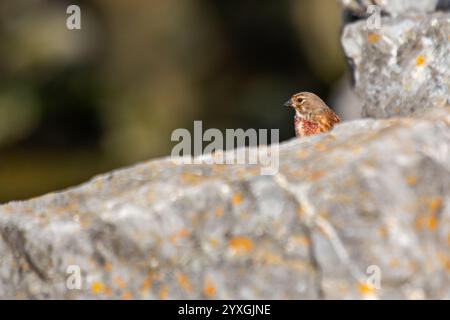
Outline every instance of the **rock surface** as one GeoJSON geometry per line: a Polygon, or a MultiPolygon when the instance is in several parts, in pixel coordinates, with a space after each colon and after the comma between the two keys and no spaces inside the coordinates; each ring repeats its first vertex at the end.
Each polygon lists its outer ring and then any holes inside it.
{"type": "Polygon", "coordinates": [[[338,125],[331,133],[291,141],[280,146],[280,170],[275,176],[261,176],[257,165],[176,165],[169,159],[153,161],[98,177],[80,187],[23,202],[14,202],[0,207],[0,298],[49,298],[68,299],[87,298],[140,299],[215,298],[228,299],[405,298],[450,298],[450,108],[441,108],[418,118],[397,118],[386,120],[359,120],[338,125]],[[73,289],[70,284],[78,267],[81,271],[81,290],[73,289]],[[380,275],[380,288],[373,277],[380,275]]]}
{"type": "Polygon", "coordinates": [[[450,105],[450,14],[440,12],[427,15],[411,15],[392,18],[387,17],[381,19],[380,29],[374,30],[367,30],[366,21],[360,21],[346,26],[342,36],[342,42],[344,50],[354,69],[355,91],[365,101],[364,108],[364,115],[369,117],[382,118],[408,114],[434,107],[444,107],[450,105]]]}
{"type": "Polygon", "coordinates": [[[433,12],[436,8],[440,0],[375,0],[374,2],[381,7],[383,11],[393,16],[400,15],[406,13],[411,13],[424,12],[426,13],[433,12]]]}
{"type": "Polygon", "coordinates": [[[370,7],[375,5],[379,7],[381,12],[386,15],[394,16],[412,13],[429,13],[434,11],[437,9],[447,9],[449,5],[447,0],[340,0],[341,3],[344,9],[352,13],[356,16],[362,17],[366,17],[371,14],[370,7]]]}

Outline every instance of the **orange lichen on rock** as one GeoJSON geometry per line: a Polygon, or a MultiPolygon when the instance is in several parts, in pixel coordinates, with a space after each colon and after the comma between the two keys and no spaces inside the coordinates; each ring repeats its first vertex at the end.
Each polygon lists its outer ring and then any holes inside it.
{"type": "Polygon", "coordinates": [[[378,228],[378,235],[383,238],[385,238],[387,235],[387,230],[385,226],[382,226],[378,228]]]}
{"type": "Polygon", "coordinates": [[[369,295],[374,293],[374,288],[372,288],[366,284],[364,283],[358,283],[358,287],[357,287],[360,294],[365,295],[369,295]]]}
{"type": "Polygon", "coordinates": [[[450,257],[445,253],[438,252],[437,254],[437,258],[444,269],[448,272],[450,271],[450,257]]]}
{"type": "Polygon", "coordinates": [[[120,276],[116,275],[115,275],[112,280],[115,285],[120,289],[124,289],[126,286],[125,282],[124,281],[120,276]]]}
{"type": "Polygon", "coordinates": [[[103,291],[103,292],[106,297],[110,297],[112,296],[112,292],[111,288],[106,287],[103,291]]]}
{"type": "Polygon", "coordinates": [[[446,263],[445,261],[444,267],[447,272],[450,272],[450,258],[447,258],[446,263]]]}
{"type": "Polygon", "coordinates": [[[442,205],[442,197],[435,197],[427,201],[427,208],[426,213],[416,217],[415,221],[415,225],[416,229],[426,228],[430,231],[436,231],[438,224],[438,213],[442,205]]]}
{"type": "Polygon", "coordinates": [[[295,244],[298,244],[302,246],[308,247],[310,245],[310,241],[308,237],[301,235],[299,236],[295,236],[291,239],[293,240],[295,244]]]}
{"type": "Polygon", "coordinates": [[[423,55],[419,55],[418,57],[417,55],[416,62],[416,66],[421,66],[425,63],[425,59],[423,55]]]}
{"type": "Polygon", "coordinates": [[[147,276],[149,277],[145,278],[140,287],[140,291],[143,292],[149,291],[152,286],[153,280],[151,276],[147,276]]]}
{"type": "Polygon", "coordinates": [[[208,279],[207,279],[203,288],[203,293],[206,297],[210,298],[214,297],[216,293],[216,289],[212,281],[208,279]]]}
{"type": "Polygon", "coordinates": [[[172,243],[175,244],[179,238],[183,238],[189,236],[190,234],[189,230],[185,228],[182,229],[170,236],[170,238],[169,238],[172,243]]]}
{"type": "Polygon", "coordinates": [[[235,238],[229,240],[229,247],[230,251],[234,254],[245,254],[249,252],[253,249],[253,245],[252,241],[248,238],[244,237],[235,237],[235,238]]]}
{"type": "Polygon", "coordinates": [[[221,217],[223,215],[223,211],[222,208],[216,208],[214,212],[214,215],[217,217],[221,217]]]}
{"type": "Polygon", "coordinates": [[[362,151],[362,150],[361,146],[354,146],[351,148],[351,152],[356,155],[360,154],[362,151]]]}
{"type": "Polygon", "coordinates": [[[407,176],[406,178],[406,182],[409,186],[413,186],[417,184],[417,178],[414,176],[407,176]]]}
{"type": "Polygon", "coordinates": [[[181,288],[183,288],[183,290],[189,293],[192,292],[192,286],[189,281],[186,275],[185,275],[181,273],[177,273],[176,276],[177,283],[178,283],[181,288]]]}
{"type": "Polygon", "coordinates": [[[262,253],[262,257],[261,257],[265,264],[276,265],[281,265],[283,262],[283,260],[281,256],[274,254],[268,251],[266,251],[262,253]]]}
{"type": "Polygon", "coordinates": [[[132,292],[127,291],[123,293],[121,297],[124,300],[129,300],[133,299],[133,297],[131,293],[132,292]]]}
{"type": "Polygon", "coordinates": [[[185,172],[181,174],[181,178],[182,182],[186,184],[190,184],[194,185],[199,183],[202,179],[203,178],[199,175],[194,174],[185,172]]]}
{"type": "Polygon", "coordinates": [[[436,213],[441,207],[442,203],[442,198],[440,197],[435,197],[437,198],[432,198],[429,202],[429,208],[432,213],[436,213]]]}
{"type": "Polygon", "coordinates": [[[242,195],[238,193],[237,193],[233,195],[231,201],[233,205],[237,205],[241,203],[242,201],[242,195]]]}
{"type": "Polygon", "coordinates": [[[450,248],[450,231],[447,235],[447,243],[450,248]]]}
{"type": "Polygon", "coordinates": [[[380,39],[380,35],[376,33],[372,33],[372,32],[368,34],[367,39],[369,43],[375,43],[379,41],[380,39]]]}
{"type": "Polygon", "coordinates": [[[298,206],[296,209],[296,215],[299,220],[303,215],[303,208],[302,206],[298,206]]]}
{"type": "Polygon", "coordinates": [[[422,228],[424,224],[424,218],[419,216],[420,217],[416,217],[415,220],[415,227],[417,230],[422,228]]]}
{"type": "Polygon", "coordinates": [[[80,218],[79,220],[79,224],[82,229],[86,229],[89,225],[91,223],[87,220],[83,218],[80,218]]]}
{"type": "Polygon", "coordinates": [[[427,220],[427,226],[430,231],[434,231],[437,227],[438,222],[437,217],[437,213],[441,207],[442,205],[442,198],[440,197],[435,197],[437,198],[433,198],[428,202],[429,214],[427,220]]]}
{"type": "Polygon", "coordinates": [[[427,226],[430,231],[434,231],[437,227],[437,218],[434,216],[429,216],[427,220],[427,226]]]}
{"type": "Polygon", "coordinates": [[[398,267],[399,263],[399,262],[397,258],[392,258],[389,263],[389,265],[393,268],[394,268],[398,267]]]}
{"type": "Polygon", "coordinates": [[[297,152],[297,157],[301,159],[303,159],[308,158],[306,157],[310,154],[305,150],[302,149],[297,152]]]}
{"type": "Polygon", "coordinates": [[[314,146],[315,149],[319,151],[326,151],[327,149],[326,145],[322,143],[315,143],[314,146]]]}
{"type": "Polygon", "coordinates": [[[216,239],[212,238],[209,240],[210,245],[214,248],[216,248],[218,244],[218,241],[216,239]]]}
{"type": "Polygon", "coordinates": [[[325,175],[325,172],[321,171],[312,171],[309,175],[309,177],[308,177],[311,182],[313,182],[319,179],[325,175]]]}
{"type": "Polygon", "coordinates": [[[105,263],[103,267],[104,271],[110,273],[112,270],[112,264],[107,262],[108,263],[105,263]]]}
{"type": "Polygon", "coordinates": [[[168,295],[168,290],[167,286],[163,285],[161,285],[159,292],[159,299],[163,300],[167,299],[168,295]]]}
{"type": "Polygon", "coordinates": [[[104,290],[104,285],[100,282],[93,282],[91,285],[91,292],[96,295],[97,294],[102,293],[104,290]]]}

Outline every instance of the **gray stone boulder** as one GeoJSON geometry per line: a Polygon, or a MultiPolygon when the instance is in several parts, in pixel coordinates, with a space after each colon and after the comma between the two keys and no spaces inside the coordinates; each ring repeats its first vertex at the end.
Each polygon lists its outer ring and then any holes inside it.
{"type": "Polygon", "coordinates": [[[417,118],[395,118],[387,120],[364,119],[341,124],[329,133],[302,139],[296,139],[280,145],[278,174],[262,176],[257,165],[178,165],[168,158],[144,163],[100,176],[76,188],[23,202],[13,202],[0,207],[0,298],[115,299],[194,299],[202,298],[241,299],[396,298],[450,298],[450,108],[441,108],[417,118]]]}
{"type": "Polygon", "coordinates": [[[438,12],[431,14],[407,14],[395,17],[385,17],[380,20],[380,28],[376,29],[368,28],[368,21],[363,20],[347,25],[344,29],[342,36],[342,44],[346,55],[354,70],[355,91],[358,96],[364,100],[364,116],[379,118],[406,115],[429,108],[450,106],[450,14],[438,12]]]}

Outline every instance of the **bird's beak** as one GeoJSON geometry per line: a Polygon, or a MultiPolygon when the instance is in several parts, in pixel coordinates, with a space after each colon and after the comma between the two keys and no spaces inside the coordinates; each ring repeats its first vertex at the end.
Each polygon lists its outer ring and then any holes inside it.
{"type": "Polygon", "coordinates": [[[291,99],[287,101],[284,105],[286,107],[293,107],[292,99],[291,99]]]}

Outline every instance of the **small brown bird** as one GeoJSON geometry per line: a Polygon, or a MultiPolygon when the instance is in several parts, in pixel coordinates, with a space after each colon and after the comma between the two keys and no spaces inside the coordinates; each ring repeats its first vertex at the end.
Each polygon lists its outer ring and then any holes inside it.
{"type": "Polygon", "coordinates": [[[323,100],[313,93],[307,92],[303,92],[293,95],[291,99],[284,104],[284,106],[295,108],[295,119],[294,117],[295,132],[297,137],[301,137],[313,135],[329,131],[333,128],[334,125],[340,122],[339,118],[326,104],[323,100]]]}

